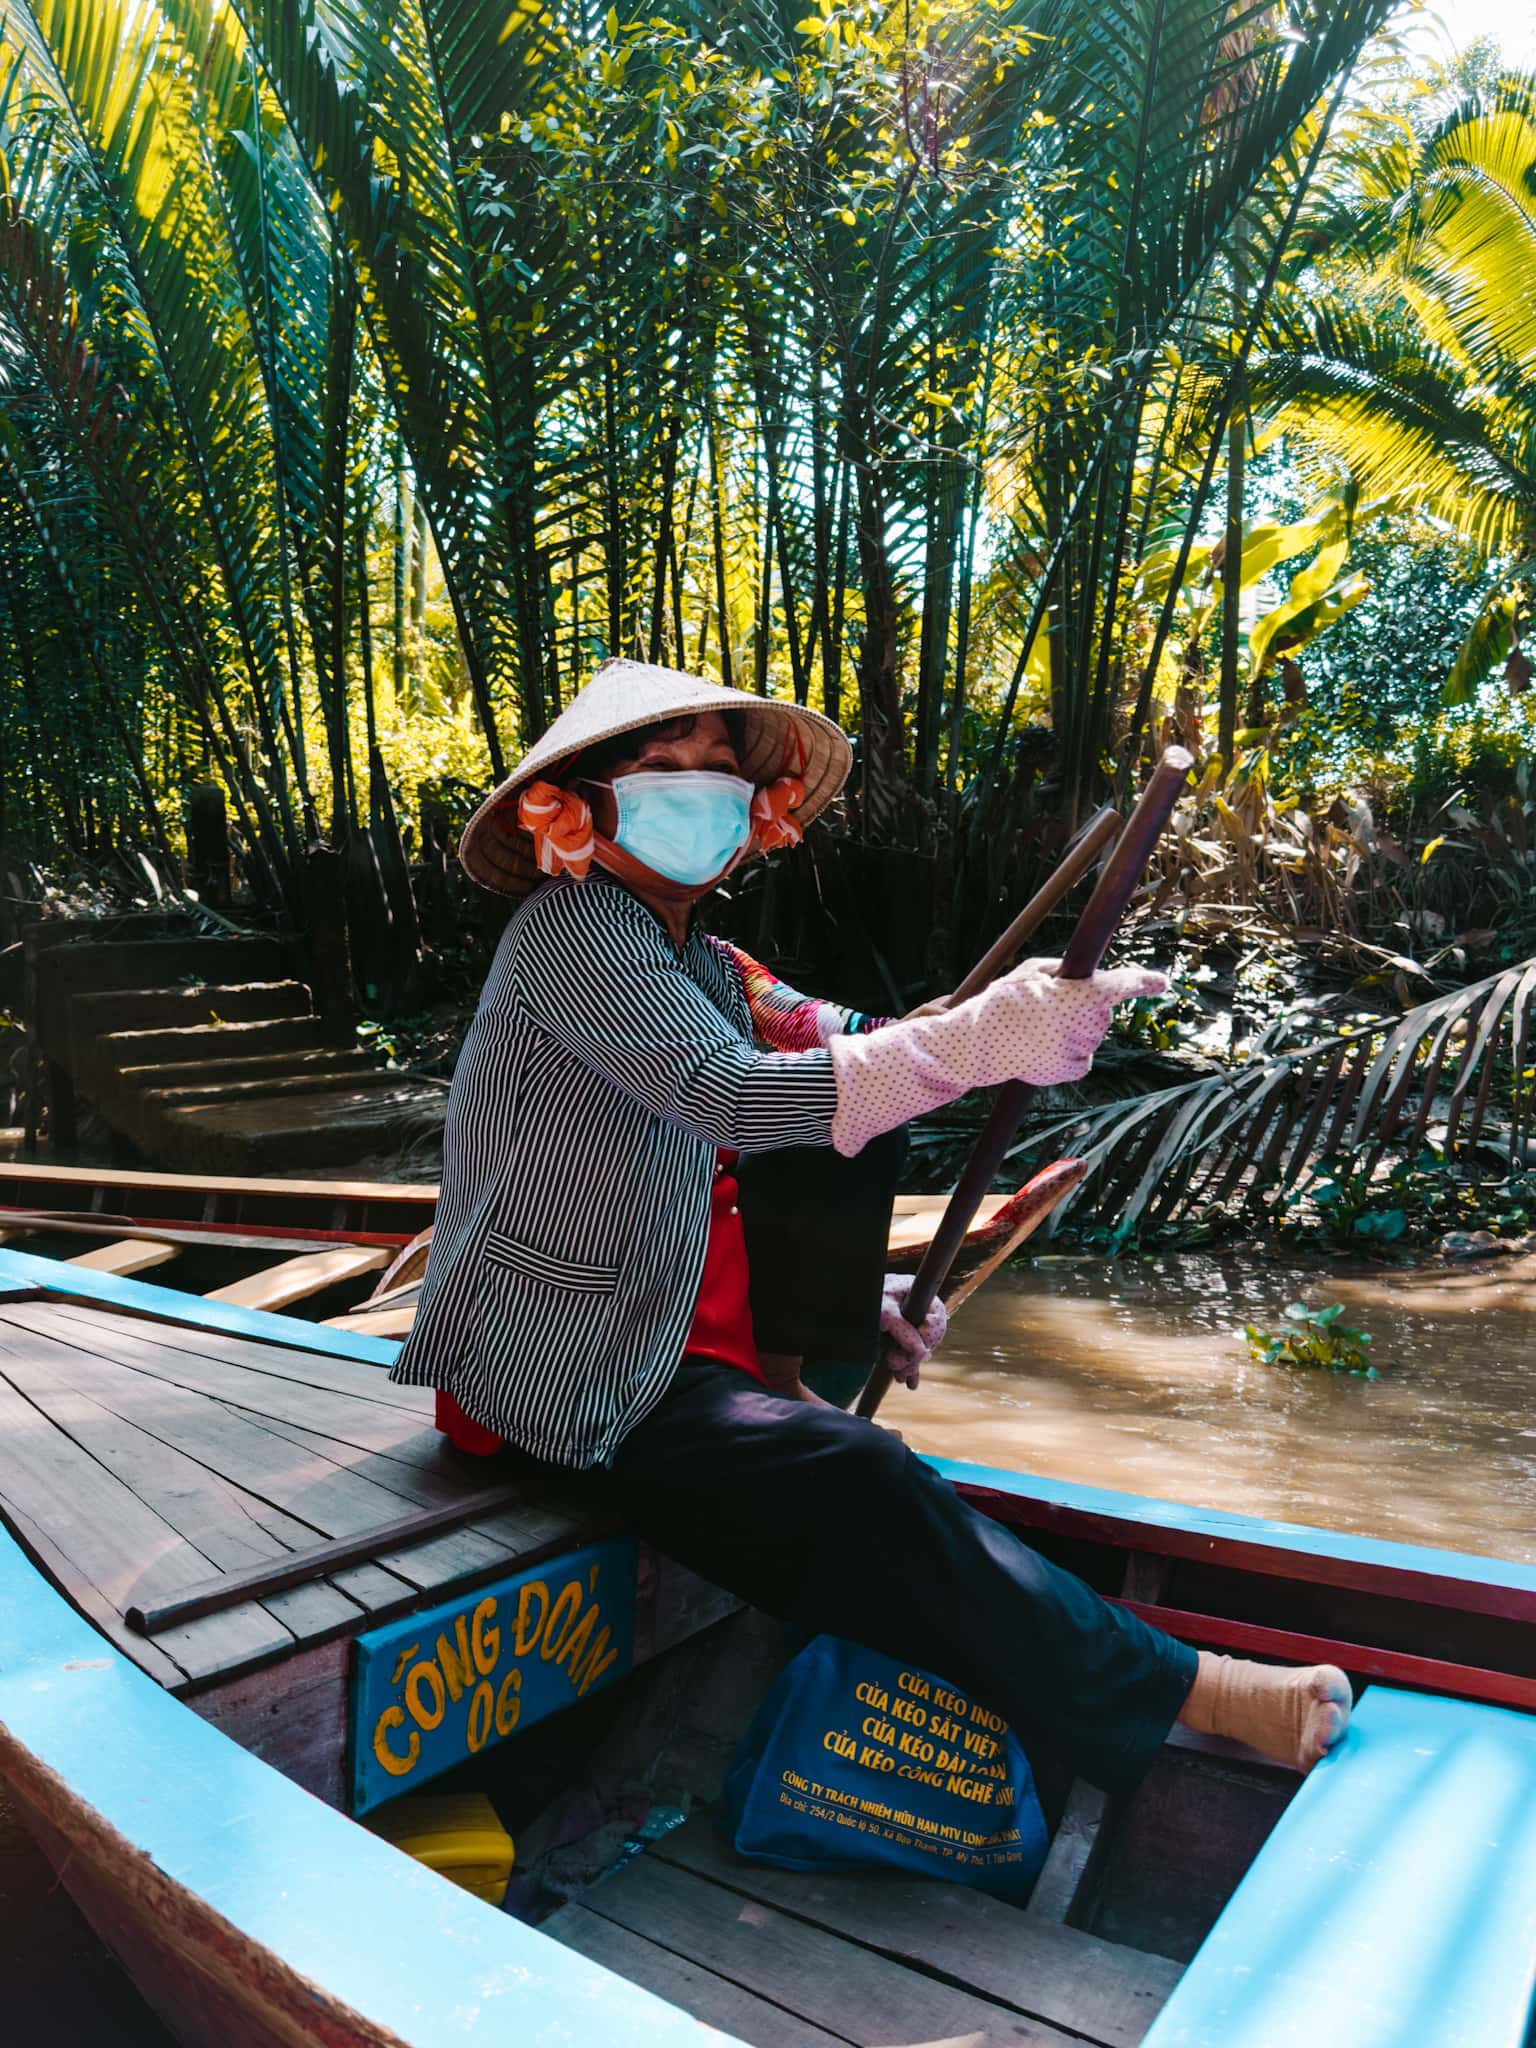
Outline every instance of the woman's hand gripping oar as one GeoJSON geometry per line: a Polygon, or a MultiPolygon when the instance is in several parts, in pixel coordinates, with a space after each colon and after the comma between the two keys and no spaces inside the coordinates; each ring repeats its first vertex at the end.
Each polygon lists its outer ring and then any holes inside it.
{"type": "MultiPolygon", "coordinates": [[[[1065,949],[1058,972],[1063,979],[1082,980],[1093,975],[1141,879],[1144,868],[1180,796],[1193,762],[1184,748],[1167,748],[1136,806],[1065,949]]],[[[1034,1091],[1028,1084],[1016,1081],[1003,1085],[903,1303],[903,1319],[919,1329],[941,1291],[975,1214],[992,1185],[1034,1091]]],[[[865,1418],[874,1415],[893,1379],[891,1368],[883,1359],[872,1372],[859,1399],[856,1412],[865,1418]]],[[[1031,1205],[1014,1243],[1022,1242],[1076,1183],[1057,1181],[1052,1188],[1049,1206],[1039,1214],[1031,1205]]],[[[1064,1169],[1081,1162],[1059,1162],[1064,1169]]]]}

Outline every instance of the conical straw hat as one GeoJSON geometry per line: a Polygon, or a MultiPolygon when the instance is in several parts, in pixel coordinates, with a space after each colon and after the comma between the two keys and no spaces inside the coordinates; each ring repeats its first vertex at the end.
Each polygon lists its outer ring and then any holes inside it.
{"type": "Polygon", "coordinates": [[[789,772],[803,779],[806,795],[793,816],[803,826],[812,820],[839,792],[853,763],[849,741],[836,724],[822,715],[792,703],[726,688],[684,672],[623,658],[607,660],[511,773],[481,804],[466,826],[459,849],[462,865],[474,881],[492,891],[521,897],[540,878],[530,838],[518,825],[513,807],[500,808],[508,795],[544,775],[558,781],[561,766],[586,749],[624,733],[685,714],[715,711],[737,713],[745,733],[740,762],[742,776],[760,787],[789,772]],[[488,863],[484,851],[493,834],[500,842],[501,864],[488,863]]]}

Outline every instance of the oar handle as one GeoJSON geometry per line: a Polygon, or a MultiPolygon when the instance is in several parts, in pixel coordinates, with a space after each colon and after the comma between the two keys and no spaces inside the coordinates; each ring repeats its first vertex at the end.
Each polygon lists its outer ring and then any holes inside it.
{"type": "MultiPolygon", "coordinates": [[[[1064,979],[1087,979],[1096,970],[1185,785],[1193,759],[1182,747],[1167,748],[1125,826],[1064,951],[1059,972],[1064,979]]],[[[990,1190],[1034,1091],[1027,1082],[1004,1083],[914,1278],[903,1313],[908,1321],[919,1327],[939,1294],[982,1200],[990,1190]]],[[[874,1368],[860,1396],[856,1413],[865,1417],[874,1415],[893,1378],[883,1359],[874,1368]]]]}
{"type": "Polygon", "coordinates": [[[1058,866],[948,999],[952,1005],[966,1000],[985,989],[997,975],[1011,967],[1030,938],[1096,862],[1121,829],[1121,821],[1114,807],[1105,806],[1088,821],[1066,852],[1058,866]]]}

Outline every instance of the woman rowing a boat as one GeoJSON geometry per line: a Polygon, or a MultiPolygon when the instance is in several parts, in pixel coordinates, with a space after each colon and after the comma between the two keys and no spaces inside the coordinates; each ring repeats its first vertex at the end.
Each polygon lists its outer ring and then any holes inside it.
{"type": "Polygon", "coordinates": [[[713,1582],[814,1632],[829,1631],[934,1671],[1007,1718],[1026,1744],[1049,1742],[1094,1784],[1120,1791],[1140,1778],[1176,1718],[1306,1770],[1343,1735],[1350,1690],[1333,1666],[1288,1670],[1195,1652],[1114,1605],[970,1506],[890,1431],[805,1395],[800,1362],[811,1352],[868,1367],[885,1324],[911,1378],[939,1331],[901,1319],[901,1283],[880,1284],[902,1129],[912,1116],[1012,1078],[1047,1086],[1083,1076],[1117,1001],[1162,983],[1133,968],[1070,983],[1030,960],[968,1001],[903,1020],[879,1020],[803,998],[700,929],[697,903],[746,860],[795,840],[840,789],[852,762],[846,736],[818,713],[646,664],[608,661],[468,824],[460,854],[473,879],[520,901],[503,933],[448,1098],[441,1197],[418,1317],[392,1376],[439,1389],[439,1417],[463,1448],[486,1452],[506,1443],[558,1468],[601,1468],[634,1530],[713,1582]]]}

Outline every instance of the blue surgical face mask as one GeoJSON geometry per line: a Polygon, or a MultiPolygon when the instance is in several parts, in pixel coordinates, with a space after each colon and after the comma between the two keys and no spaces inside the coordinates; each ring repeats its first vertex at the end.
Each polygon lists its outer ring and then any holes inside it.
{"type": "Polygon", "coordinates": [[[615,777],[611,785],[618,810],[613,842],[653,872],[685,886],[703,885],[719,877],[750,838],[754,785],[738,776],[703,770],[641,771],[615,777]]]}

